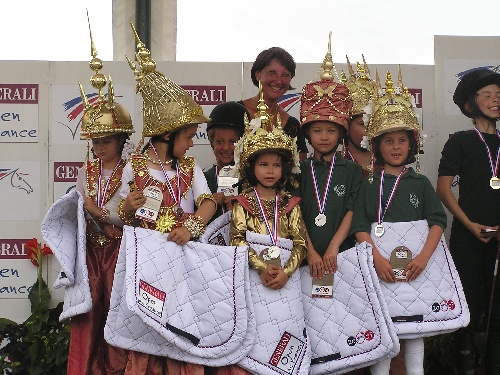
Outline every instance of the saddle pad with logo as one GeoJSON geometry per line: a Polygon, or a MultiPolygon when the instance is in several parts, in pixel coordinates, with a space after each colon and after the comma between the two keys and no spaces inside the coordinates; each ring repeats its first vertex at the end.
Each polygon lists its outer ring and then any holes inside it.
{"type": "Polygon", "coordinates": [[[247,300],[250,296],[244,280],[248,280],[247,247],[216,246],[194,242],[189,242],[182,247],[166,240],[166,236],[156,231],[125,226],[114,281],[110,309],[105,329],[105,338],[111,344],[124,348],[210,366],[221,366],[236,362],[249,351],[253,343],[254,328],[247,300]]]}
{"type": "MultiPolygon", "coordinates": [[[[251,296],[255,312],[255,318],[257,329],[254,345],[246,356],[237,364],[254,374],[264,375],[271,374],[309,374],[310,346],[306,331],[300,285],[300,277],[298,271],[293,274],[282,289],[274,290],[264,286],[257,271],[250,269],[250,284],[251,296]]],[[[271,245],[269,236],[246,231],[246,239],[250,246],[259,254],[271,245]]],[[[293,242],[288,239],[278,238],[277,244],[280,249],[281,264],[283,268],[291,253],[293,242]]]]}
{"type": "MultiPolygon", "coordinates": [[[[409,282],[401,281],[390,283],[380,280],[381,289],[399,337],[405,339],[430,336],[453,331],[468,325],[470,318],[469,311],[459,276],[443,236],[440,240],[424,270],[415,280],[409,282]]],[[[426,240],[429,229],[426,219],[417,221],[392,223],[383,223],[384,229],[383,235],[378,237],[373,233],[377,223],[373,223],[371,235],[373,242],[383,257],[389,259],[394,249],[400,246],[404,246],[410,250],[413,258],[420,253],[426,240]]],[[[375,272],[372,277],[377,277],[375,272]]]]}
{"type": "Polygon", "coordinates": [[[219,245],[226,246],[230,244],[230,227],[232,211],[228,211],[223,214],[207,225],[205,232],[199,237],[198,241],[204,243],[209,243],[215,245],[219,245]]]}
{"type": "Polygon", "coordinates": [[[86,225],[83,204],[83,197],[75,189],[57,200],[48,211],[43,220],[41,227],[41,232],[44,240],[53,252],[61,267],[61,271],[58,278],[54,283],[54,288],[65,287],[64,306],[59,319],[62,321],[71,317],[88,312],[92,306],[86,261],[86,225]]]}
{"type": "Polygon", "coordinates": [[[338,374],[369,366],[379,361],[396,356],[399,351],[399,341],[389,315],[387,306],[384,300],[379,298],[380,286],[377,279],[373,279],[369,267],[373,268],[373,261],[371,247],[366,242],[338,254],[337,261],[338,268],[334,275],[332,298],[324,297],[312,297],[312,286],[313,280],[308,266],[301,267],[302,292],[308,333],[311,343],[312,358],[310,369],[310,374],[327,374],[334,373],[338,374]]]}

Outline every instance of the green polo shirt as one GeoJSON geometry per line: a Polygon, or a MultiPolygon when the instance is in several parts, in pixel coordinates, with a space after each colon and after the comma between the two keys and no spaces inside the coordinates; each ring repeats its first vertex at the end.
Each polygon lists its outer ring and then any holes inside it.
{"type": "MultiPolygon", "coordinates": [[[[354,162],[343,159],[341,156],[337,155],[336,160],[331,179],[330,186],[325,207],[325,214],[327,218],[325,225],[321,227],[315,226],[315,219],[319,212],[319,208],[314,189],[314,184],[311,172],[311,159],[313,162],[318,188],[320,201],[323,197],[325,192],[326,183],[330,166],[330,162],[325,162],[312,158],[301,161],[300,166],[301,173],[299,177],[300,187],[291,194],[302,197],[301,206],[302,215],[311,241],[315,249],[321,257],[324,255],[330,242],[340,225],[347,211],[353,210],[355,200],[363,177],[361,168],[354,162]]],[[[353,239],[347,238],[340,247],[340,251],[346,250],[354,245],[353,239]]]]}
{"type": "MultiPolygon", "coordinates": [[[[437,225],[445,229],[447,222],[447,217],[441,202],[434,189],[427,177],[421,174],[418,174],[410,167],[407,172],[403,175],[398,185],[392,201],[383,218],[383,222],[401,222],[416,221],[426,219],[429,226],[437,225]]],[[[380,170],[375,173],[373,183],[370,184],[367,179],[363,180],[358,195],[355,205],[353,219],[351,227],[351,234],[358,232],[371,232],[371,224],[378,221],[377,217],[379,197],[379,191],[381,171],[380,170]]],[[[393,185],[397,177],[385,173],[383,191],[383,204],[385,205],[393,185]]]]}

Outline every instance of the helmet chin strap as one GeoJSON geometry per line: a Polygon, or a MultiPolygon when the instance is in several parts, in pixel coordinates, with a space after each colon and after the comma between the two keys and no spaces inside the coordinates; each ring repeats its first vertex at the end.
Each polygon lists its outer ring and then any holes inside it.
{"type": "Polygon", "coordinates": [[[324,158],[325,157],[329,155],[331,155],[335,153],[339,145],[338,143],[333,149],[325,153],[321,153],[320,155],[320,159],[323,163],[325,161],[324,158]]]}
{"type": "Polygon", "coordinates": [[[389,165],[389,166],[397,168],[403,166],[404,166],[408,163],[404,162],[397,165],[392,164],[384,160],[384,163],[389,165]]]}
{"type": "Polygon", "coordinates": [[[490,122],[494,125],[495,125],[495,123],[500,119],[496,118],[492,118],[486,115],[481,111],[479,111],[479,115],[484,118],[490,122]]]}
{"type": "Polygon", "coordinates": [[[369,150],[360,146],[355,142],[353,140],[351,136],[349,135],[348,134],[348,139],[350,142],[354,147],[356,149],[359,151],[364,152],[370,152],[369,150]]]}
{"type": "Polygon", "coordinates": [[[258,184],[263,187],[265,188],[278,189],[279,189],[279,184],[281,180],[282,179],[278,180],[275,184],[270,187],[265,186],[258,180],[257,179],[257,184],[258,184]]]}

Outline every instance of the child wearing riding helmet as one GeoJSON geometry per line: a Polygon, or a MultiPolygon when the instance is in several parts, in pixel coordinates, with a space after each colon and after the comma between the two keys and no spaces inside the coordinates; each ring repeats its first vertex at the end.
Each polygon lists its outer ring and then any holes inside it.
{"type": "Polygon", "coordinates": [[[344,159],[336,151],[346,133],[351,112],[352,104],[348,88],[344,85],[333,80],[331,55],[329,50],[322,65],[323,72],[320,80],[306,84],[302,89],[300,115],[302,132],[313,148],[313,155],[300,163],[299,190],[293,193],[302,197],[301,208],[308,235],[307,261],[312,277],[317,279],[326,274],[333,274],[337,268],[336,258],[339,252],[352,247],[355,243],[348,236],[351,223],[353,206],[362,177],[361,169],[356,163],[344,159]]]}
{"type": "Polygon", "coordinates": [[[210,168],[204,171],[207,182],[217,204],[217,210],[210,221],[214,220],[225,212],[231,209],[231,200],[238,192],[235,186],[234,189],[231,184],[233,178],[237,180],[237,178],[233,172],[234,164],[234,146],[243,134],[245,127],[245,115],[247,119],[251,116],[243,105],[233,101],[218,104],[212,111],[210,115],[210,120],[207,124],[207,135],[215,157],[216,163],[210,168]],[[220,182],[228,180],[229,184],[220,184],[220,182]]]}
{"type": "MultiPolygon", "coordinates": [[[[372,246],[374,266],[382,284],[387,283],[394,285],[395,281],[410,283],[418,278],[426,278],[425,268],[436,248],[446,226],[446,215],[440,201],[428,179],[418,172],[419,166],[417,161],[417,172],[407,165],[415,162],[419,147],[419,124],[413,108],[412,97],[402,85],[401,73],[395,88],[388,71],[385,92],[380,89],[380,83],[377,76],[378,92],[384,94],[373,99],[367,131],[375,161],[381,168],[374,173],[373,180],[363,179],[354,209],[351,231],[360,243],[365,241],[372,246]],[[407,253],[406,248],[395,254],[399,261],[407,261],[397,265],[394,257],[381,250],[384,242],[389,240],[389,230],[392,224],[424,221],[419,232],[428,233],[417,243],[403,242],[410,248],[407,253]],[[417,256],[412,255],[420,246],[421,250],[417,256]]],[[[423,374],[424,342],[418,331],[414,331],[416,338],[404,340],[406,371],[408,375],[423,374]]],[[[369,367],[373,375],[389,375],[391,359],[387,359],[369,367]]],[[[402,295],[397,288],[388,298],[398,301],[412,299],[409,295],[402,295]]],[[[400,319],[411,322],[413,318],[405,316],[400,319]]],[[[400,230],[400,236],[404,239],[405,233],[400,230]]],[[[395,313],[389,308],[392,317],[395,313]]]]}
{"type": "Polygon", "coordinates": [[[444,145],[438,171],[437,192],[443,203],[453,216],[450,239],[450,250],[460,275],[471,314],[471,322],[468,326],[457,331],[454,335],[458,374],[469,374],[474,372],[475,364],[475,338],[482,313],[486,312],[489,329],[486,347],[486,359],[485,374],[500,374],[500,287],[498,281],[493,285],[498,242],[494,235],[500,224],[500,176],[499,172],[500,144],[500,133],[495,124],[500,117],[500,74],[487,68],[478,68],[464,75],[458,84],[452,99],[464,115],[472,120],[473,129],[459,131],[453,134],[444,145]],[[458,201],[451,190],[454,176],[459,176],[459,195],[458,201]]]}

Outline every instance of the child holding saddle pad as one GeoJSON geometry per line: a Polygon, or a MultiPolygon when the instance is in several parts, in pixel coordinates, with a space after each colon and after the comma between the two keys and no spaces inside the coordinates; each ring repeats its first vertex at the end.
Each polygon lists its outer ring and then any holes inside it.
{"type": "MultiPolygon", "coordinates": [[[[429,180],[419,173],[418,157],[420,140],[418,120],[414,112],[414,100],[402,83],[401,74],[399,70],[397,86],[393,83],[390,73],[387,73],[385,91],[381,88],[378,74],[376,80],[378,97],[373,98],[371,109],[366,110],[369,115],[367,131],[375,161],[381,168],[374,175],[373,181],[367,179],[363,181],[355,205],[351,233],[355,234],[358,242],[367,242],[372,246],[375,270],[381,281],[381,289],[400,339],[405,339],[404,345],[406,370],[407,375],[423,374],[424,343],[423,337],[455,330],[469,322],[469,315],[459,278],[442,236],[447,220],[443,207],[429,180]],[[416,171],[406,165],[416,161],[416,171]]],[[[371,365],[371,373],[389,375],[390,359],[371,365]]]]}
{"type": "MultiPolygon", "coordinates": [[[[130,226],[146,228],[165,234],[164,238],[179,245],[184,245],[191,239],[196,239],[204,230],[206,224],[215,212],[215,204],[201,169],[193,158],[185,156],[186,151],[193,146],[193,139],[199,124],[208,121],[201,108],[186,91],[154,69],[156,63],[150,57],[149,52],[136,35],[139,51],[137,55],[139,67],[129,61],[137,76],[137,90],[143,97],[144,126],[142,136],[151,138],[140,154],[134,154],[124,169],[121,192],[122,200],[119,207],[119,213],[123,221],[130,226]]],[[[204,375],[204,366],[133,351],[131,351],[125,374],[163,374],[165,367],[168,374],[179,374],[187,372],[194,375],[204,375]]],[[[159,298],[165,292],[143,282],[142,293],[159,298]]],[[[154,274],[158,270],[153,267],[149,273],[154,274]]],[[[162,314],[161,308],[157,313],[162,314]]]]}
{"type": "Polygon", "coordinates": [[[236,146],[235,155],[241,181],[247,185],[241,194],[237,196],[233,204],[230,233],[232,246],[249,246],[250,286],[257,330],[254,345],[248,354],[235,365],[214,369],[214,374],[254,374],[308,374],[310,355],[310,345],[306,334],[300,289],[299,273],[295,272],[305,256],[306,250],[304,226],[299,206],[300,198],[290,196],[283,188],[290,176],[293,168],[299,164],[294,140],[283,132],[280,126],[272,128],[260,88],[260,98],[256,117],[246,128],[245,133],[236,146]],[[272,130],[267,130],[270,125],[272,130]]]}

